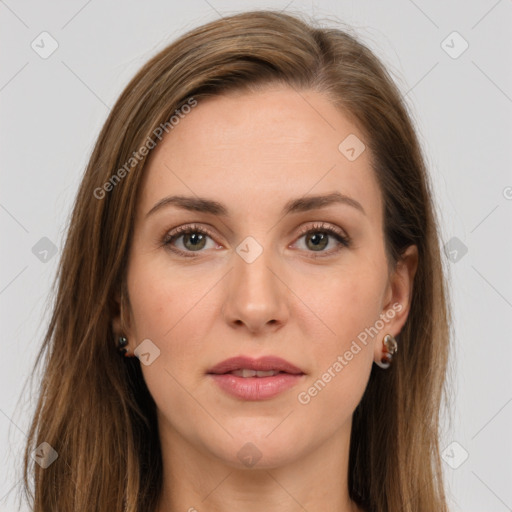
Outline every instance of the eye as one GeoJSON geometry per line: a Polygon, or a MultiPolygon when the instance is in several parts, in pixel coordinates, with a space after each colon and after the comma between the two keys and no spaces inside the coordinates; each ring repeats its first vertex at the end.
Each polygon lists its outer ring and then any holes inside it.
{"type": "Polygon", "coordinates": [[[319,223],[305,227],[301,232],[299,240],[305,237],[305,244],[307,252],[322,253],[320,254],[312,254],[311,257],[323,257],[332,255],[333,253],[337,253],[343,247],[350,247],[350,241],[349,237],[344,235],[339,228],[323,223],[319,223]],[[330,238],[334,238],[336,240],[337,244],[334,249],[327,251],[323,251],[329,244],[330,238]]]}
{"type": "MultiPolygon", "coordinates": [[[[208,238],[213,241],[211,232],[203,227],[193,225],[184,225],[172,231],[165,236],[161,244],[169,248],[169,249],[178,254],[189,257],[194,257],[193,252],[200,252],[205,248],[215,248],[213,247],[206,247],[208,238]],[[182,248],[175,247],[175,242],[181,239],[182,248]]],[[[212,244],[217,247],[215,243],[212,244]]]]}

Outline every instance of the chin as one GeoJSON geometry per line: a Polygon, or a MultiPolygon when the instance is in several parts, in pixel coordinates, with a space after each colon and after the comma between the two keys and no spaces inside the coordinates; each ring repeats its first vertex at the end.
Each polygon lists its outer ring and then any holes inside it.
{"type": "Polygon", "coordinates": [[[289,464],[298,458],[299,452],[298,442],[294,441],[292,436],[285,435],[285,430],[278,435],[274,433],[268,435],[271,429],[262,429],[260,433],[253,431],[244,435],[238,434],[228,441],[227,446],[219,447],[210,447],[214,451],[216,456],[229,466],[238,469],[272,469],[289,464]]]}

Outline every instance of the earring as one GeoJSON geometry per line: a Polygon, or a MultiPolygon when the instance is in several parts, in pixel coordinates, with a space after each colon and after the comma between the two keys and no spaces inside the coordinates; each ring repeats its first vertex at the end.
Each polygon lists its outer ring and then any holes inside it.
{"type": "Polygon", "coordinates": [[[385,369],[389,368],[392,362],[393,356],[397,351],[398,347],[395,337],[388,333],[383,340],[384,349],[383,350],[384,352],[380,362],[375,361],[377,365],[382,368],[385,369]]]}
{"type": "Polygon", "coordinates": [[[118,341],[117,348],[120,354],[125,356],[126,357],[133,357],[129,355],[128,356],[128,351],[125,347],[127,346],[128,342],[127,338],[123,336],[119,336],[118,341]]]}

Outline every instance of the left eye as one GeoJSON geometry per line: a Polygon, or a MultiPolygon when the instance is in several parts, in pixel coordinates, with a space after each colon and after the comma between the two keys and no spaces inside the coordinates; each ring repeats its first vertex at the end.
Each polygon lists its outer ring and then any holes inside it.
{"type": "Polygon", "coordinates": [[[314,252],[327,252],[331,253],[333,251],[323,251],[328,246],[330,239],[335,239],[340,244],[348,248],[348,239],[337,232],[330,228],[323,228],[321,229],[312,229],[303,234],[299,239],[299,240],[305,237],[305,243],[306,247],[314,252]]]}

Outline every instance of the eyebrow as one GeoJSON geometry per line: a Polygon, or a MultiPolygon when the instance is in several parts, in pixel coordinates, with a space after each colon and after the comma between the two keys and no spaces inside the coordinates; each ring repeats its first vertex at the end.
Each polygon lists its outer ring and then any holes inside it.
{"type": "MultiPolygon", "coordinates": [[[[356,209],[364,215],[366,215],[364,208],[358,201],[346,195],[337,192],[334,192],[324,195],[305,196],[288,201],[284,206],[282,211],[282,215],[304,212],[329,206],[335,204],[344,204],[352,207],[356,209]]],[[[163,208],[171,205],[185,210],[212,214],[218,216],[229,216],[229,211],[227,207],[221,203],[217,201],[205,198],[188,196],[173,195],[163,198],[156,203],[146,215],[146,218],[163,208]]]]}

